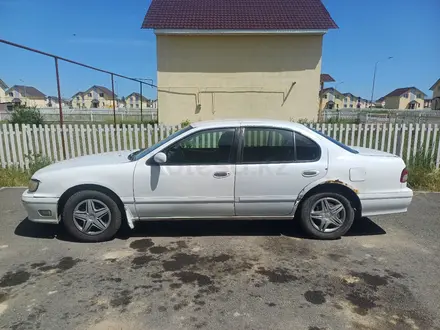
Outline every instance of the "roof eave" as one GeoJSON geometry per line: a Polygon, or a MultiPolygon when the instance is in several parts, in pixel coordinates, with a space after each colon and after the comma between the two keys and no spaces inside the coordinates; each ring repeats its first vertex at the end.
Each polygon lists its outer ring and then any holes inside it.
{"type": "Polygon", "coordinates": [[[303,29],[272,29],[268,30],[252,29],[245,30],[245,29],[236,30],[238,29],[154,29],[154,33],[157,35],[295,35],[299,34],[304,35],[324,35],[329,30],[325,29],[311,29],[307,30],[303,29]]]}

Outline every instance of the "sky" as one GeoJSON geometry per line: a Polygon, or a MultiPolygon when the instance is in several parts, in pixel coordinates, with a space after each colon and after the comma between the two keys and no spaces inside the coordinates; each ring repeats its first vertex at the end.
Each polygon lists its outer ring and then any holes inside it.
{"type": "MultiPolygon", "coordinates": [[[[440,76],[440,43],[439,24],[440,0],[370,0],[366,1],[350,0],[323,0],[324,4],[340,28],[331,30],[324,36],[322,64],[322,72],[331,74],[336,80],[325,87],[335,87],[342,92],[349,92],[365,98],[371,98],[372,79],[375,63],[379,60],[374,98],[378,98],[397,88],[415,86],[431,97],[432,93],[429,89],[440,76]]],[[[140,29],[141,24],[151,0],[108,1],[100,0],[89,1],[83,0],[68,1],[54,0],[0,0],[0,38],[128,76],[156,80],[156,50],[155,37],[152,31],[140,29]]],[[[10,86],[16,84],[34,86],[47,95],[56,95],[56,84],[54,63],[53,59],[5,45],[0,43],[0,78],[10,86]]],[[[62,96],[68,98],[78,91],[84,91],[92,85],[101,85],[111,88],[111,78],[107,75],[60,61],[60,73],[62,96]]],[[[120,97],[139,90],[139,84],[115,78],[115,90],[120,97]]],[[[144,87],[144,93],[147,97],[156,98],[156,89],[144,87]]]]}

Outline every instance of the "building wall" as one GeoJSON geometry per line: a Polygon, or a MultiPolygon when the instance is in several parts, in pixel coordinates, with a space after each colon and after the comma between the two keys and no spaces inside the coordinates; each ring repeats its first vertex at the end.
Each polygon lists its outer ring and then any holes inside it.
{"type": "Polygon", "coordinates": [[[386,97],[384,101],[385,101],[385,105],[384,107],[388,109],[400,109],[400,97],[398,96],[395,96],[391,97],[386,97]]]}
{"type": "Polygon", "coordinates": [[[298,119],[303,118],[316,119],[319,102],[316,97],[319,93],[322,46],[322,36],[273,36],[171,36],[157,35],[157,56],[158,106],[160,110],[160,121],[167,124],[177,124],[184,120],[196,121],[217,118],[251,117],[255,118],[298,119]]]}
{"type": "Polygon", "coordinates": [[[418,106],[414,109],[423,109],[424,107],[424,100],[423,95],[420,95],[420,92],[416,91],[411,91],[406,94],[400,97],[399,103],[399,107],[396,109],[407,109],[410,102],[414,100],[414,101],[418,102],[418,106]],[[417,97],[420,96],[422,97],[417,97]]]}
{"type": "Polygon", "coordinates": [[[432,99],[433,97],[433,99],[437,97],[440,97],[440,83],[439,83],[435,86],[434,87],[432,99]]]}
{"type": "MultiPolygon", "coordinates": [[[[72,100],[72,106],[75,108],[85,108],[89,109],[93,108],[113,108],[113,101],[111,97],[104,94],[103,98],[99,94],[103,92],[94,89],[84,93],[82,96],[80,95],[75,96],[72,100]],[[98,106],[94,107],[92,101],[96,99],[98,102],[98,106]],[[79,100],[77,99],[79,96],[79,100]]],[[[118,102],[115,99],[115,105],[118,106],[118,102]]]]}
{"type": "Polygon", "coordinates": [[[344,107],[343,96],[336,94],[336,95],[331,92],[327,92],[324,97],[323,100],[322,105],[323,109],[325,109],[328,102],[332,101],[334,102],[334,106],[333,109],[341,109],[344,107]]]}
{"type": "Polygon", "coordinates": [[[39,108],[46,107],[46,100],[45,98],[37,99],[33,98],[25,97],[17,90],[13,90],[9,92],[14,94],[12,95],[14,96],[10,96],[9,93],[4,96],[6,97],[2,98],[2,102],[12,102],[13,98],[17,98],[21,100],[21,104],[24,105],[32,107],[37,107],[39,108]]]}
{"type": "Polygon", "coordinates": [[[0,103],[7,102],[6,99],[6,95],[5,91],[1,86],[0,89],[0,103]]]}
{"type": "MultiPolygon", "coordinates": [[[[138,96],[131,95],[127,96],[125,100],[126,102],[126,108],[129,109],[140,109],[141,104],[140,97],[138,96]]],[[[146,100],[142,101],[142,108],[145,109],[147,108],[149,104],[148,104],[146,100]]]]}

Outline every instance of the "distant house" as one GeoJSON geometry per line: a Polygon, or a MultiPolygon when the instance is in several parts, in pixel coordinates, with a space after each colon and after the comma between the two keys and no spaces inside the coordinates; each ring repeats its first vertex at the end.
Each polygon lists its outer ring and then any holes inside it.
{"type": "Polygon", "coordinates": [[[378,108],[385,108],[385,97],[382,97],[377,100],[376,101],[374,104],[375,107],[378,108]]]}
{"type": "MultiPolygon", "coordinates": [[[[72,107],[75,108],[84,109],[113,108],[113,93],[107,88],[102,86],[94,85],[87,90],[83,92],[78,92],[72,96],[72,107]]],[[[117,107],[117,97],[115,93],[115,104],[117,107]]]]}
{"type": "Polygon", "coordinates": [[[424,108],[427,109],[431,109],[432,107],[432,99],[428,98],[425,98],[424,101],[424,108]]]}
{"type": "Polygon", "coordinates": [[[396,89],[383,97],[385,101],[385,108],[390,109],[423,109],[424,105],[424,97],[427,95],[419,89],[415,87],[406,87],[404,88],[400,88],[396,89]]]}
{"type": "Polygon", "coordinates": [[[324,109],[338,109],[343,108],[343,103],[344,95],[333,87],[329,88],[326,88],[322,90],[321,94],[322,100],[323,98],[324,109]]]}
{"type": "MultiPolygon", "coordinates": [[[[58,97],[54,96],[48,96],[46,101],[48,102],[46,104],[48,108],[58,108],[59,106],[59,104],[58,97]]],[[[62,99],[62,107],[65,107],[70,106],[70,100],[68,99],[62,99]]]]}
{"type": "Polygon", "coordinates": [[[362,109],[370,108],[371,106],[371,101],[363,98],[360,98],[358,104],[359,104],[359,108],[362,109]]]}
{"type": "Polygon", "coordinates": [[[322,92],[324,88],[325,83],[334,82],[335,82],[335,79],[329,74],[328,74],[325,73],[320,75],[320,82],[319,99],[319,109],[322,110],[324,105],[323,103],[322,94],[323,96],[322,92]]]}
{"type": "Polygon", "coordinates": [[[34,87],[30,86],[14,85],[5,92],[6,96],[4,101],[9,102],[15,105],[20,105],[34,107],[42,108],[46,106],[46,95],[34,87]]]}
{"type": "Polygon", "coordinates": [[[0,78],[0,103],[5,103],[7,102],[6,97],[6,92],[9,88],[7,84],[2,80],[0,78]]]}
{"type": "Polygon", "coordinates": [[[258,0],[223,1],[201,0],[152,0],[142,26],[146,29],[154,29],[157,46],[157,70],[158,102],[162,121],[167,124],[177,124],[185,120],[195,121],[216,118],[247,117],[259,118],[296,119],[304,118],[316,119],[318,111],[318,99],[320,82],[323,35],[337,26],[320,0],[258,0]]]}
{"type": "MultiPolygon", "coordinates": [[[[358,103],[359,97],[351,93],[343,93],[343,108],[358,108],[358,103]]],[[[359,104],[359,109],[360,107],[360,102],[359,104]]]]}
{"type": "Polygon", "coordinates": [[[433,91],[433,92],[431,104],[431,109],[434,110],[440,110],[440,79],[438,79],[429,90],[433,91]]]}
{"type": "Polygon", "coordinates": [[[152,101],[148,99],[144,96],[141,97],[140,93],[133,92],[125,98],[126,108],[129,109],[140,109],[141,103],[143,109],[150,108],[152,105],[152,101]],[[141,101],[142,98],[142,103],[141,101]]]}

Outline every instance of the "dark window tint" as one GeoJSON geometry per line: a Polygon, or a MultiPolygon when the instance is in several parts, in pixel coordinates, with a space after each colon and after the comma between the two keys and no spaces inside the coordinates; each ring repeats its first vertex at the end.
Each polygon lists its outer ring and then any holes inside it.
{"type": "Polygon", "coordinates": [[[231,154],[235,133],[235,129],[231,128],[225,128],[223,129],[208,130],[195,133],[192,135],[181,140],[166,150],[167,158],[166,164],[175,165],[187,165],[192,164],[196,165],[211,164],[226,164],[231,163],[231,154]]]}
{"type": "Polygon", "coordinates": [[[308,127],[311,130],[324,137],[335,144],[349,152],[356,154],[358,153],[358,151],[353,149],[342,143],[323,133],[315,129],[308,127]]]}
{"type": "Polygon", "coordinates": [[[246,128],[244,132],[244,136],[242,156],[242,163],[257,163],[280,162],[285,162],[294,161],[294,148],[293,133],[292,131],[266,128],[246,128]]]}
{"type": "Polygon", "coordinates": [[[315,142],[301,134],[295,132],[296,159],[298,162],[305,161],[315,161],[319,159],[321,155],[321,150],[319,146],[315,142]]]}

